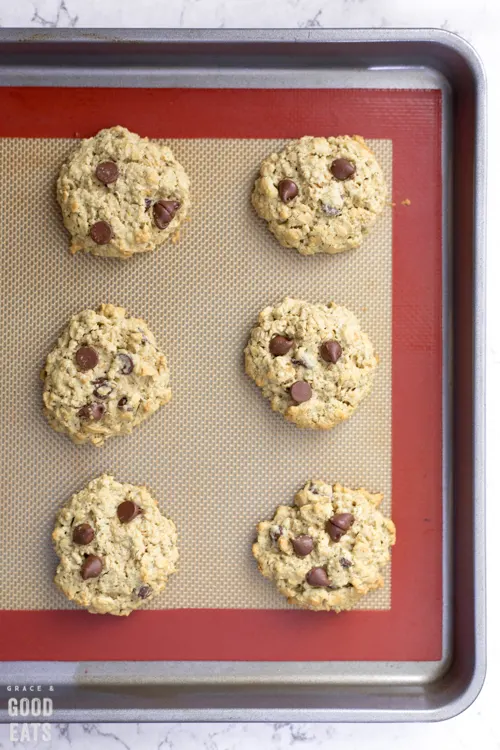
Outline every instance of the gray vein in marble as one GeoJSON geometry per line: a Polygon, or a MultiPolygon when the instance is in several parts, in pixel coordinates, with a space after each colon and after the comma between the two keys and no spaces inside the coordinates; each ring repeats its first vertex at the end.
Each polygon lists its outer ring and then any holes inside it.
{"type": "Polygon", "coordinates": [[[157,748],[157,750],[163,750],[166,748],[169,750],[174,750],[174,745],[170,738],[169,739],[168,734],[159,744],[157,748]]]}
{"type": "Polygon", "coordinates": [[[322,24],[320,20],[323,10],[319,9],[315,15],[311,18],[299,24],[300,28],[322,28],[322,24]]]}
{"type": "Polygon", "coordinates": [[[59,735],[59,738],[67,740],[68,743],[71,743],[71,739],[69,731],[70,731],[70,724],[62,724],[60,723],[55,725],[54,729],[55,728],[59,735]]]}
{"type": "Polygon", "coordinates": [[[444,22],[440,24],[440,28],[444,30],[449,31],[453,33],[461,35],[464,38],[470,41],[470,37],[468,35],[461,31],[459,32],[456,27],[452,26],[448,20],[447,18],[444,22]]]}
{"type": "MultiPolygon", "coordinates": [[[[226,725],[216,724],[217,731],[209,732],[207,739],[205,741],[205,750],[221,750],[221,744],[219,741],[221,738],[230,739],[232,725],[226,725]]],[[[228,745],[224,742],[224,750],[233,750],[233,744],[228,745]]],[[[234,743],[235,748],[236,743],[234,743]]]]}
{"type": "Polygon", "coordinates": [[[281,723],[274,723],[272,737],[273,742],[282,741],[288,746],[301,745],[311,742],[315,740],[314,734],[307,728],[311,725],[301,724],[295,724],[287,722],[283,722],[281,723]]]}
{"type": "Polygon", "coordinates": [[[55,19],[47,19],[40,14],[36,6],[34,8],[34,13],[31,19],[32,23],[40,25],[44,27],[55,28],[62,25],[72,28],[76,27],[79,18],[78,14],[72,16],[66,4],[65,0],[60,0],[56,13],[55,19]]]}
{"type": "Polygon", "coordinates": [[[116,734],[112,732],[105,732],[98,727],[101,725],[90,723],[92,724],[83,724],[82,727],[85,734],[91,736],[97,736],[103,738],[111,738],[116,741],[119,746],[121,746],[127,750],[131,750],[131,746],[126,743],[123,739],[116,734]]]}

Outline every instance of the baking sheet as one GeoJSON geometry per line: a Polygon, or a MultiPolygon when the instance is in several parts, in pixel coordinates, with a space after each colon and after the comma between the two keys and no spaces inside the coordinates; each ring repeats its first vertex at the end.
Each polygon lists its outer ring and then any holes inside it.
{"type": "Polygon", "coordinates": [[[2,30],[0,50],[7,64],[1,83],[0,137],[71,137],[77,132],[88,135],[119,120],[135,131],[158,137],[297,137],[304,133],[360,132],[373,138],[392,138],[393,148],[393,453],[393,515],[398,527],[398,543],[393,551],[391,611],[335,614],[298,611],[200,610],[142,611],[129,618],[98,618],[81,611],[3,611],[0,616],[1,652],[5,685],[33,681],[58,682],[54,721],[114,721],[125,709],[134,720],[291,721],[298,719],[338,721],[395,721],[450,718],[475,699],[484,678],[484,506],[482,481],[483,349],[485,101],[484,74],[474,50],[455,35],[439,30],[307,30],[302,36],[296,31],[166,31],[96,30],[92,35],[70,29],[39,34],[30,30],[2,30]],[[452,319],[461,337],[460,365],[447,361],[452,319]],[[453,296],[446,269],[449,241],[446,216],[456,225],[451,260],[455,268],[453,296]],[[452,380],[455,396],[453,453],[449,439],[452,380]],[[452,535],[461,552],[450,566],[452,535]],[[452,163],[460,163],[461,180],[451,180],[452,163]],[[268,67],[272,56],[283,61],[283,68],[268,67]],[[449,576],[453,566],[457,588],[453,591],[449,576]],[[332,657],[331,641],[343,646],[332,657]]]}
{"type": "MultiPolygon", "coordinates": [[[[70,139],[5,138],[0,141],[0,245],[3,249],[0,309],[2,350],[0,381],[10,407],[0,410],[1,450],[5,499],[0,508],[4,550],[0,562],[0,609],[58,609],[73,608],[51,583],[57,561],[49,541],[56,509],[92,478],[107,471],[120,480],[149,485],[179,529],[180,567],[162,595],[149,608],[287,609],[288,605],[258,573],[250,551],[256,521],[273,514],[276,505],[291,502],[295,491],[311,477],[385,493],[383,512],[390,513],[391,477],[391,360],[392,248],[390,204],[360,250],[327,257],[304,258],[279,246],[249,205],[251,185],[261,159],[284,143],[279,139],[174,139],[169,141],[192,181],[192,221],[185,226],[179,243],[126,262],[71,255],[54,196],[54,183],[60,163],[77,143],[70,139]],[[53,433],[41,415],[41,386],[37,376],[60,329],[74,312],[105,302],[119,304],[148,321],[167,355],[172,374],[173,401],[129,437],[108,440],[102,449],[74,445],[64,436],[53,433]],[[243,372],[242,351],[260,309],[287,295],[324,303],[332,299],[355,310],[381,358],[372,394],[349,421],[327,433],[299,430],[272,412],[268,403],[243,372]]],[[[386,569],[386,587],[365,597],[361,609],[390,609],[390,570],[386,569]]],[[[369,141],[390,184],[392,172],[392,141],[369,141]]]]}

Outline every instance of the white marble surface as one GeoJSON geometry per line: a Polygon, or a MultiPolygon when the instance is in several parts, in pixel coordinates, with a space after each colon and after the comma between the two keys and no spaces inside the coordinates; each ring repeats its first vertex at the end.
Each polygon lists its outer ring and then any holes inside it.
{"type": "MultiPolygon", "coordinates": [[[[500,724],[498,720],[498,696],[500,692],[500,655],[499,642],[500,609],[496,577],[500,577],[500,559],[496,553],[496,530],[500,525],[500,477],[491,469],[500,448],[500,435],[496,426],[500,421],[500,388],[497,394],[494,384],[500,376],[500,307],[500,254],[496,252],[494,237],[497,206],[500,199],[500,140],[492,137],[489,143],[489,252],[487,276],[489,293],[488,310],[488,513],[489,629],[488,674],[485,686],[478,700],[459,717],[440,724],[405,725],[221,724],[119,724],[54,726],[51,741],[15,743],[10,741],[8,727],[0,727],[0,748],[23,747],[34,748],[116,750],[120,748],[178,750],[253,750],[257,747],[274,750],[296,747],[344,750],[367,748],[381,750],[396,746],[409,750],[459,750],[500,748],[500,724]]],[[[500,129],[500,68],[498,64],[498,29],[500,25],[500,3],[496,0],[470,2],[466,0],[299,0],[85,0],[0,0],[0,25],[23,27],[227,27],[440,27],[457,32],[475,45],[485,62],[489,84],[489,131],[496,134],[500,129]]]]}

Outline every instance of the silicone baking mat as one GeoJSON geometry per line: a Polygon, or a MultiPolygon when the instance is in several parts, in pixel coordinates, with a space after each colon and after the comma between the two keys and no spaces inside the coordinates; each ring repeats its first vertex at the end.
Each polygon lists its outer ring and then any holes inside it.
{"type": "MultiPolygon", "coordinates": [[[[0,381],[14,408],[0,413],[3,478],[9,502],[2,505],[3,555],[0,564],[0,626],[31,621],[59,630],[71,616],[78,627],[88,627],[90,614],[58,611],[72,606],[51,585],[55,561],[49,542],[55,510],[91,478],[106,471],[125,481],[148,484],[179,527],[181,568],[149,612],[136,613],[125,621],[91,617],[95,643],[88,657],[68,653],[58,644],[56,658],[104,658],[331,658],[276,652],[247,656],[241,634],[233,634],[232,619],[243,615],[274,639],[276,628],[307,627],[321,643],[326,622],[335,634],[347,619],[389,614],[400,604],[391,598],[390,567],[386,571],[386,588],[367,597],[361,612],[335,616],[293,612],[256,570],[249,551],[256,521],[273,513],[276,504],[292,501],[294,490],[311,477],[384,491],[386,513],[393,498],[399,546],[411,549],[398,520],[397,503],[424,506],[409,488],[397,499],[394,460],[396,424],[404,413],[409,430],[418,390],[399,413],[394,402],[398,346],[413,353],[423,348],[431,360],[437,393],[427,381],[424,400],[440,398],[440,216],[439,133],[439,95],[434,92],[364,92],[365,113],[380,114],[381,96],[400,113],[394,122],[403,130],[404,96],[409,97],[423,123],[413,123],[409,153],[400,156],[415,173],[406,194],[398,194],[397,133],[388,115],[386,132],[370,132],[358,125],[319,122],[341,104],[351,118],[361,92],[226,92],[237,110],[240,104],[248,119],[230,110],[221,92],[111,91],[107,106],[103,92],[23,90],[0,92],[13,115],[0,140],[0,242],[4,253],[1,310],[3,351],[0,381]],[[67,240],[54,198],[54,182],[59,165],[76,143],[67,136],[84,136],[117,122],[148,136],[168,138],[192,180],[193,211],[179,243],[125,263],[67,254],[67,240]],[[125,305],[131,314],[146,317],[166,352],[172,372],[173,402],[128,438],[111,440],[100,450],[73,446],[65,437],[52,433],[41,416],[38,371],[60,328],[71,314],[104,301],[125,305]],[[304,432],[282,421],[243,373],[241,350],[261,308],[287,295],[318,301],[334,300],[355,310],[382,358],[373,393],[352,419],[329,433],[304,432]],[[394,200],[360,250],[335,257],[303,258],[279,246],[250,208],[249,195],[259,161],[289,138],[307,133],[328,134],[363,131],[388,177],[395,176],[394,200]],[[404,343],[397,338],[397,237],[398,223],[412,225],[422,202],[427,211],[429,266],[419,271],[427,291],[403,302],[413,312],[402,328],[404,343]],[[203,655],[195,645],[189,655],[159,644],[119,651],[143,618],[170,639],[170,632],[208,622],[211,635],[203,655]],[[295,124],[266,124],[272,96],[272,108],[280,98],[295,124]],[[434,170],[423,198],[414,180],[424,164],[434,170]],[[197,111],[208,113],[195,132],[187,132],[197,111]],[[40,115],[29,131],[27,108],[34,105],[40,115]],[[239,655],[227,656],[227,631],[234,646],[240,641],[239,655]],[[48,110],[61,112],[59,95],[65,98],[64,116],[53,122],[48,110]],[[427,123],[430,138],[422,139],[421,125],[427,123]],[[410,159],[418,142],[418,162],[410,159]]],[[[426,494],[422,547],[439,558],[440,488],[437,478],[434,504],[426,494]]],[[[413,265],[408,255],[427,256],[410,234],[405,239],[405,273],[413,265]]],[[[440,431],[439,407],[432,417],[433,434],[440,431]]],[[[436,590],[440,585],[439,560],[433,569],[436,590]]],[[[417,386],[423,387],[422,372],[414,374],[417,386]]],[[[412,380],[408,358],[403,378],[412,380]]],[[[428,476],[431,461],[421,467],[428,476]]]]}

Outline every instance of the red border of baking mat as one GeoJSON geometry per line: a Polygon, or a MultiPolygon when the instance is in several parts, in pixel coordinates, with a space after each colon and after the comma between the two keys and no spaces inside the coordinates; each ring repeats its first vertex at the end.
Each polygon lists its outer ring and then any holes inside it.
{"type": "Polygon", "coordinates": [[[393,382],[392,503],[399,538],[393,553],[391,610],[340,614],[282,610],[202,610],[140,611],[127,618],[100,617],[81,611],[4,611],[0,613],[0,659],[11,660],[436,660],[441,659],[442,615],[442,411],[441,124],[441,96],[439,91],[333,90],[260,90],[0,88],[0,137],[82,137],[118,123],[149,137],[228,138],[293,138],[308,134],[362,133],[365,137],[393,139],[393,382]],[[410,197],[411,205],[401,203],[410,197]]]}

